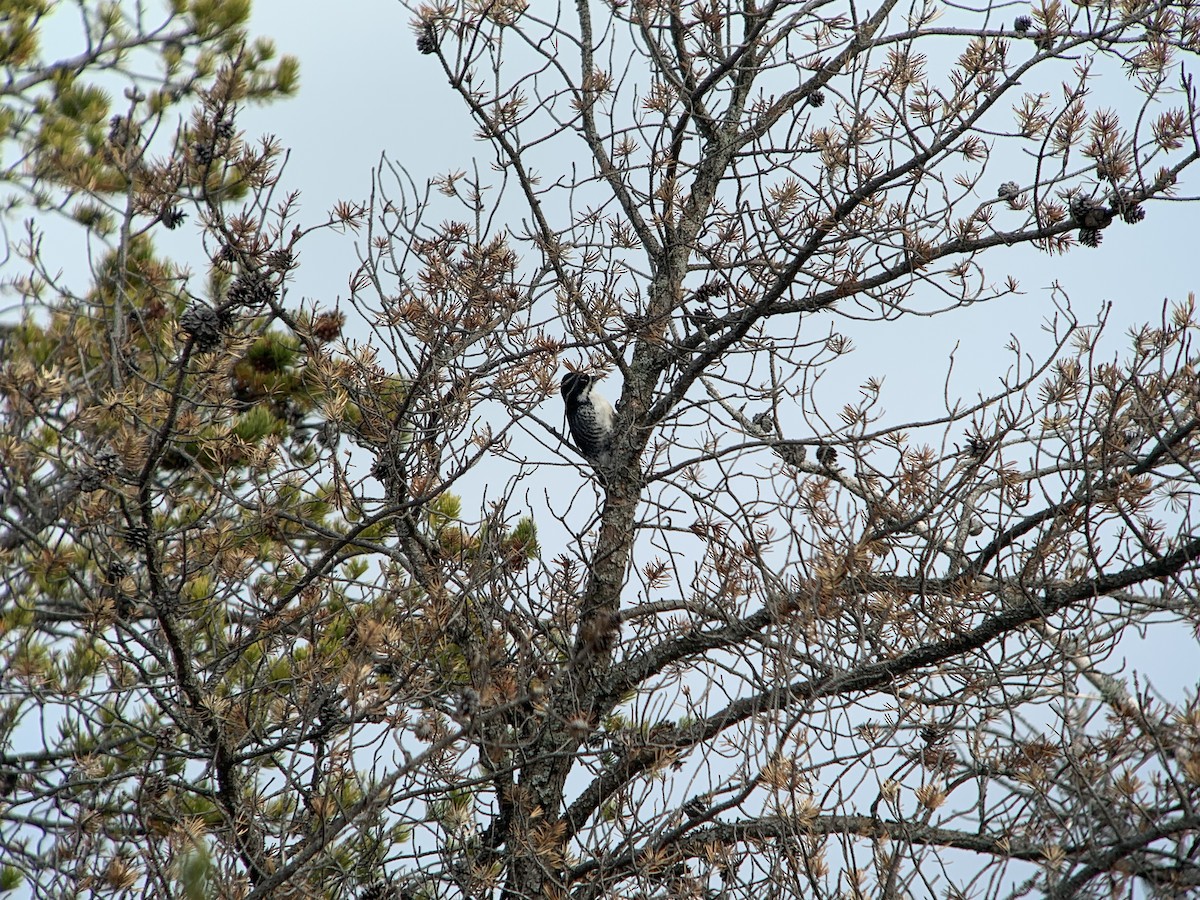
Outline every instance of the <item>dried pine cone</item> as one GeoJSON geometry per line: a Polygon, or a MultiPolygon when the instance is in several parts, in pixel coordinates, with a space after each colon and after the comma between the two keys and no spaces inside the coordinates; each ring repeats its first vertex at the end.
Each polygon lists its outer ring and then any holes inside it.
{"type": "Polygon", "coordinates": [[[1113,212],[1128,224],[1135,224],[1145,219],[1145,212],[1134,194],[1117,189],[1115,189],[1108,194],[1108,201],[1113,212]]]}
{"type": "Polygon", "coordinates": [[[427,714],[417,721],[413,729],[415,738],[423,742],[428,742],[436,739],[439,730],[435,721],[431,716],[427,714]]]}
{"type": "Polygon", "coordinates": [[[238,276],[229,288],[227,298],[231,305],[236,305],[252,307],[263,305],[274,299],[275,295],[275,289],[268,274],[254,269],[238,276]]]}
{"type": "Polygon", "coordinates": [[[370,470],[370,474],[385,485],[398,489],[404,486],[406,475],[402,462],[396,459],[389,453],[381,451],[380,455],[376,458],[370,470]]]}
{"type": "Polygon", "coordinates": [[[1093,248],[1099,247],[1102,241],[1102,235],[1099,229],[1095,228],[1084,228],[1079,231],[1078,237],[1081,244],[1093,248]]]}
{"type": "Polygon", "coordinates": [[[935,746],[945,743],[948,738],[948,729],[944,726],[924,725],[920,731],[920,736],[927,746],[935,746]]]}
{"type": "Polygon", "coordinates": [[[339,311],[323,312],[314,318],[312,329],[314,337],[323,342],[327,343],[337,339],[341,335],[341,331],[345,321],[345,315],[339,311]]]}
{"type": "Polygon", "coordinates": [[[94,470],[89,467],[85,467],[80,473],[79,478],[79,488],[82,493],[89,493],[99,490],[103,487],[103,478],[98,475],[94,470]]]}
{"type": "Polygon", "coordinates": [[[1032,19],[1027,15],[1017,16],[1014,22],[1014,29],[1018,32],[1022,34],[1026,33],[1032,26],[1032,19]]]}
{"type": "Polygon", "coordinates": [[[786,464],[798,468],[805,462],[807,455],[807,448],[802,444],[786,442],[775,444],[774,450],[786,464]]]}
{"type": "Polygon", "coordinates": [[[463,690],[459,699],[458,710],[461,716],[468,719],[474,718],[480,712],[481,704],[480,694],[474,688],[468,687],[463,690]]]}
{"type": "Polygon", "coordinates": [[[294,267],[294,257],[290,250],[286,249],[280,249],[270,252],[266,257],[266,266],[274,271],[286,271],[294,267]]]}
{"type": "Polygon", "coordinates": [[[427,22],[422,25],[416,44],[419,53],[426,55],[434,54],[437,50],[437,39],[435,25],[431,22],[427,22]]]}
{"type": "Polygon", "coordinates": [[[398,900],[400,895],[396,888],[385,881],[375,881],[364,886],[359,896],[359,900],[398,900]]]}
{"type": "Polygon", "coordinates": [[[830,446],[821,444],[817,449],[816,454],[817,461],[822,465],[831,469],[835,466],[837,458],[837,453],[836,449],[830,446]]]}
{"type": "Polygon", "coordinates": [[[205,304],[195,303],[188,308],[180,318],[179,323],[182,330],[193,339],[195,348],[199,352],[209,352],[217,348],[221,341],[221,327],[218,312],[205,304]]]}
{"type": "Polygon", "coordinates": [[[205,166],[213,162],[215,158],[215,152],[213,147],[210,143],[197,141],[191,145],[191,149],[194,160],[198,165],[205,166]]]}
{"type": "Polygon", "coordinates": [[[969,457],[976,459],[983,459],[987,454],[991,444],[979,434],[975,433],[968,436],[966,444],[966,452],[969,457]]]}
{"type": "Polygon", "coordinates": [[[234,125],[231,118],[223,118],[215,123],[213,130],[214,135],[220,139],[227,139],[232,137],[234,133],[234,125]]]}
{"type": "Polygon", "coordinates": [[[706,305],[702,305],[694,311],[685,307],[684,312],[685,318],[689,325],[698,330],[704,330],[715,321],[715,316],[711,309],[706,305]]]}
{"type": "Polygon", "coordinates": [[[116,473],[119,461],[116,453],[110,450],[105,450],[95,455],[91,463],[82,467],[79,476],[79,487],[82,492],[88,493],[98,490],[103,487],[104,483],[116,473]]]}
{"type": "Polygon", "coordinates": [[[751,421],[753,427],[759,434],[764,436],[773,433],[775,429],[775,424],[773,415],[771,410],[765,410],[755,415],[754,415],[751,421]]]}
{"type": "Polygon", "coordinates": [[[164,226],[169,230],[173,230],[179,227],[186,217],[186,214],[176,206],[172,204],[163,207],[159,217],[164,226]]]}
{"type": "Polygon", "coordinates": [[[132,549],[143,549],[147,547],[149,540],[149,529],[144,525],[139,524],[129,526],[124,532],[123,536],[126,544],[132,549]]]}
{"type": "Polygon", "coordinates": [[[1133,202],[1128,202],[1123,205],[1121,213],[1122,219],[1128,224],[1135,224],[1144,220],[1146,214],[1144,209],[1140,204],[1133,202]]]}
{"type": "Polygon", "coordinates": [[[703,303],[714,297],[724,295],[726,291],[726,285],[718,281],[714,280],[706,283],[695,290],[691,298],[699,303],[703,303]]]}
{"type": "Polygon", "coordinates": [[[15,769],[0,770],[0,797],[5,797],[15,792],[20,784],[21,776],[21,770],[15,769]]]}
{"type": "Polygon", "coordinates": [[[117,148],[126,148],[133,144],[139,137],[139,129],[123,116],[115,115],[110,119],[110,129],[107,137],[110,144],[117,148]]]}
{"type": "Polygon", "coordinates": [[[124,146],[128,133],[125,127],[125,121],[123,117],[119,115],[115,115],[110,118],[109,123],[110,127],[107,138],[110,143],[117,146],[124,146]]]}
{"type": "Polygon", "coordinates": [[[93,468],[102,473],[106,477],[110,477],[116,473],[119,465],[119,459],[116,453],[111,450],[103,450],[95,455],[93,459],[93,468]]]}
{"type": "Polygon", "coordinates": [[[220,268],[227,271],[231,269],[233,265],[237,260],[237,250],[232,246],[228,244],[223,244],[218,253],[213,259],[213,263],[220,268]]]}
{"type": "Polygon", "coordinates": [[[812,91],[807,97],[806,102],[813,107],[821,107],[825,101],[825,96],[823,92],[819,90],[812,91]]]}
{"type": "Polygon", "coordinates": [[[1070,211],[1076,223],[1088,230],[1098,230],[1106,227],[1112,222],[1113,212],[1100,203],[1091,198],[1077,194],[1070,200],[1070,211]]]}
{"type": "Polygon", "coordinates": [[[1001,184],[996,195],[1001,199],[1010,201],[1019,196],[1020,192],[1019,186],[1016,182],[1008,181],[1001,184]]]}

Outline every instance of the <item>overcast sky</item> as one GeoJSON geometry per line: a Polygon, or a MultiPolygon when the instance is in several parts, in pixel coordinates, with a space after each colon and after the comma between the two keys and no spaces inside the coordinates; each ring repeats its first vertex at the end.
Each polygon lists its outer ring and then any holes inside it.
{"type": "MultiPolygon", "coordinates": [[[[254,0],[254,32],[273,37],[281,50],[301,59],[301,88],[295,99],[247,112],[240,123],[252,135],[256,130],[275,134],[291,152],[285,186],[303,191],[303,213],[314,221],[338,199],[365,199],[372,169],[383,153],[406,166],[418,182],[442,172],[468,167],[477,155],[485,168],[491,152],[474,140],[471,122],[433,59],[417,54],[408,11],[390,0],[355,0],[341,4],[334,15],[328,6],[281,0],[254,0]]],[[[1081,320],[1091,321],[1104,300],[1115,302],[1114,320],[1122,325],[1155,318],[1164,298],[1181,302],[1195,288],[1199,269],[1193,247],[1197,212],[1191,205],[1152,203],[1145,221],[1133,228],[1118,222],[1105,231],[1101,249],[1078,248],[1065,256],[1050,257],[1025,248],[988,253],[985,257],[992,280],[998,284],[1010,273],[1019,279],[1025,296],[942,317],[862,327],[852,336],[860,351],[852,364],[864,374],[884,374],[897,396],[924,388],[940,389],[947,356],[957,341],[963,343],[956,366],[956,383],[965,395],[996,387],[995,367],[1009,359],[1002,349],[1012,331],[1029,343],[1038,340],[1038,324],[1052,311],[1049,289],[1056,280],[1068,293],[1081,320]],[[886,361],[895,348],[905,351],[895,366],[886,361]],[[921,343],[919,358],[910,355],[914,340],[921,343]]],[[[304,296],[343,297],[353,260],[346,241],[323,241],[334,256],[313,266],[310,245],[297,286],[304,296]]],[[[1103,106],[1105,91],[1122,87],[1102,78],[1095,85],[1093,99],[1103,106]]]]}
{"type": "MultiPolygon", "coordinates": [[[[407,9],[390,0],[354,0],[336,5],[282,0],[254,0],[253,34],[273,37],[280,51],[300,57],[300,90],[295,98],[242,112],[238,124],[250,138],[270,132],[291,152],[282,188],[301,192],[299,225],[317,224],[337,200],[366,200],[373,170],[383,153],[406,167],[418,183],[446,171],[468,169],[476,156],[484,172],[492,153],[473,139],[474,127],[434,59],[418,55],[407,9]]],[[[1104,301],[1115,303],[1107,347],[1116,350],[1126,326],[1157,318],[1164,298],[1181,302],[1200,280],[1195,247],[1195,206],[1154,202],[1147,206],[1148,219],[1135,227],[1114,222],[1099,249],[1078,248],[1064,256],[1050,257],[1027,248],[999,249],[983,256],[992,284],[1012,275],[1019,280],[1025,295],[941,316],[884,323],[839,323],[858,349],[829,370],[823,384],[833,409],[858,398],[858,385],[869,376],[884,377],[884,402],[890,423],[940,412],[948,355],[959,345],[950,393],[967,399],[994,391],[1012,356],[1004,348],[1012,332],[1034,354],[1050,345],[1040,325],[1053,311],[1050,290],[1056,282],[1067,292],[1081,321],[1092,322],[1104,301]]],[[[325,308],[348,295],[347,281],[356,264],[354,237],[323,235],[305,240],[289,300],[314,299],[325,308]]],[[[1106,92],[1121,90],[1120,82],[1098,79],[1092,97],[1102,106],[1106,92]]],[[[561,423],[560,408],[544,409],[542,418],[561,423]]],[[[1006,178],[998,167],[996,173],[988,192],[1006,178]]],[[[66,53],[78,51],[77,27],[66,53]]],[[[611,397],[620,387],[615,383],[605,388],[611,397]]],[[[564,156],[563,165],[585,161],[564,156]]],[[[568,154],[568,143],[560,142],[558,152],[568,154]]],[[[1156,657],[1170,666],[1170,653],[1156,657]]],[[[1018,171],[1013,180],[1027,183],[1018,171]]]]}
{"type": "MultiPolygon", "coordinates": [[[[485,170],[490,151],[474,141],[471,122],[434,60],[417,54],[408,10],[389,0],[357,0],[341,4],[334,15],[327,4],[299,4],[291,0],[255,0],[254,32],[274,37],[280,50],[300,57],[302,86],[296,99],[247,112],[239,124],[249,132],[272,132],[292,151],[284,186],[302,191],[304,221],[315,222],[337,199],[364,199],[381,152],[406,166],[418,183],[441,172],[468,167],[476,155],[485,170]]],[[[1122,333],[1128,325],[1156,319],[1164,299],[1181,302],[1200,280],[1194,240],[1197,211],[1192,205],[1152,203],[1146,220],[1133,228],[1118,222],[1105,231],[1101,249],[1080,248],[1053,258],[1026,248],[990,252],[984,257],[993,284],[1012,274],[1020,281],[1025,296],[932,318],[911,318],[899,323],[863,324],[850,332],[857,349],[832,375],[842,380],[843,402],[857,398],[857,385],[868,375],[885,375],[885,404],[894,419],[906,415],[923,416],[938,412],[949,353],[958,344],[952,390],[966,398],[997,389],[1000,370],[1012,360],[1004,346],[1014,332],[1032,352],[1050,345],[1039,325],[1053,312],[1050,291],[1056,281],[1067,293],[1080,320],[1091,323],[1105,300],[1115,303],[1107,347],[1126,346],[1122,333]]],[[[306,246],[294,289],[302,297],[320,297],[328,303],[344,295],[354,259],[349,240],[328,238],[306,246]]],[[[1195,653],[1191,637],[1179,634],[1175,648],[1164,645],[1159,634],[1155,653],[1143,653],[1132,634],[1124,647],[1145,673],[1172,681],[1180,677],[1178,653],[1195,653]]],[[[1099,79],[1092,98],[1103,105],[1105,91],[1121,90],[1122,85],[1099,79]]],[[[559,422],[559,410],[546,410],[545,418],[559,422]]]]}
{"type": "MultiPolygon", "coordinates": [[[[351,0],[335,4],[293,0],[254,0],[253,34],[273,37],[281,53],[297,55],[301,63],[300,91],[294,99],[243,111],[237,124],[249,137],[272,133],[291,154],[281,188],[301,192],[299,225],[315,225],[338,200],[366,200],[372,172],[383,153],[406,167],[418,183],[446,171],[469,168],[477,156],[484,172],[492,153],[473,139],[474,127],[435,60],[417,54],[408,11],[390,0],[351,0]]],[[[1146,221],[1133,228],[1118,222],[1105,231],[1101,249],[1078,248],[1065,256],[1049,257],[1026,248],[991,251],[983,257],[993,284],[1012,274],[1019,280],[1025,295],[940,316],[885,323],[838,323],[859,349],[830,369],[828,391],[841,394],[832,409],[858,397],[858,385],[869,376],[884,376],[887,424],[938,414],[942,404],[942,387],[950,352],[959,345],[951,393],[967,398],[995,391],[1011,356],[1004,348],[1013,332],[1032,353],[1050,344],[1039,324],[1053,312],[1050,289],[1056,282],[1070,297],[1079,319],[1090,323],[1106,300],[1115,303],[1108,347],[1115,349],[1126,325],[1156,319],[1164,299],[1181,302],[1200,280],[1195,244],[1197,206],[1149,203],[1146,221]]],[[[346,297],[348,278],[357,264],[352,236],[322,235],[304,241],[289,300],[313,299],[325,308],[346,297]]],[[[1120,647],[1130,663],[1161,687],[1195,682],[1195,639],[1181,629],[1157,630],[1150,648],[1131,632],[1120,647]]],[[[87,258],[66,240],[55,247],[65,266],[87,258]]],[[[582,477],[574,470],[558,469],[547,475],[576,490],[582,477]]],[[[561,405],[552,397],[541,417],[561,423],[561,405]]],[[[469,514],[481,501],[464,480],[464,508],[469,514]]],[[[1121,652],[1103,667],[1113,673],[1121,663],[1121,652]]],[[[1102,103],[1106,84],[1101,80],[1095,89],[1102,103]]],[[[78,52],[78,34],[65,52],[78,52]]],[[[539,519],[544,534],[555,523],[539,519]]],[[[202,273],[203,259],[189,260],[202,273]]],[[[988,191],[1007,178],[996,176],[988,191]]],[[[560,548],[547,541],[551,554],[560,548]]]]}
{"type": "MultiPolygon", "coordinates": [[[[476,157],[485,173],[492,152],[473,138],[474,127],[434,59],[417,54],[410,12],[393,0],[353,0],[335,5],[289,0],[253,0],[252,34],[273,37],[281,53],[295,54],[301,61],[300,90],[295,98],[243,111],[238,122],[249,138],[272,133],[291,154],[282,187],[301,192],[301,225],[316,224],[337,200],[366,200],[372,172],[383,153],[406,167],[419,184],[443,172],[469,168],[476,157]]],[[[955,384],[964,396],[996,387],[997,368],[1010,358],[1002,349],[1010,332],[1035,343],[1041,322],[1052,312],[1049,290],[1056,282],[1066,291],[1080,320],[1091,321],[1105,300],[1115,303],[1111,340],[1126,325],[1155,319],[1164,299],[1183,301],[1200,280],[1195,245],[1197,206],[1156,201],[1147,205],[1147,220],[1133,228],[1119,221],[1105,231],[1100,249],[1077,248],[1064,256],[1048,256],[1025,247],[991,251],[983,256],[991,283],[1002,283],[1009,274],[1019,279],[1024,296],[939,317],[845,327],[861,351],[846,360],[861,376],[884,375],[896,399],[941,387],[948,352],[959,342],[955,384]]],[[[328,305],[347,294],[347,280],[355,264],[353,239],[323,235],[305,241],[291,299],[315,298],[328,305]]],[[[77,17],[68,9],[53,18],[46,39],[48,54],[73,54],[81,50],[77,17]]],[[[1124,87],[1122,78],[1108,75],[1093,82],[1091,101],[1098,106],[1124,87]]],[[[991,164],[983,200],[1008,177],[1026,184],[1028,164],[1011,173],[991,164]]],[[[556,147],[564,166],[587,161],[567,156],[571,144],[561,140],[556,147]]],[[[1180,187],[1195,195],[1195,169],[1180,187]]],[[[567,22],[573,14],[573,4],[566,4],[567,22]]],[[[550,7],[546,0],[534,0],[538,7],[550,7]]]]}

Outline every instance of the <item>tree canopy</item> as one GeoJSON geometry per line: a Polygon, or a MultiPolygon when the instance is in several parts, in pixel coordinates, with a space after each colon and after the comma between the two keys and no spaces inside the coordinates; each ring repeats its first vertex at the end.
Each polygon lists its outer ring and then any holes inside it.
{"type": "Polygon", "coordinates": [[[629,0],[544,6],[511,0],[414,6],[406,59],[474,117],[479,145],[447,172],[419,175],[387,156],[372,175],[367,197],[303,215],[282,163],[288,138],[247,133],[243,109],[296,94],[299,64],[248,31],[249,0],[176,0],[163,6],[0,1],[0,184],[4,192],[5,290],[21,303],[0,331],[0,889],[40,897],[729,898],[1182,896],[1200,887],[1200,758],[1197,312],[1193,298],[1132,297],[1147,321],[1124,336],[1109,333],[1110,308],[1057,284],[1042,320],[1014,325],[1010,365],[967,393],[898,399],[887,391],[888,366],[939,365],[915,346],[888,359],[855,360],[857,335],[922,315],[952,328],[982,304],[1009,305],[1027,288],[1011,271],[1020,253],[1097,254],[1153,233],[1156,209],[1182,201],[1200,146],[1193,68],[1200,40],[1195,0],[961,5],[629,0]],[[596,373],[617,410],[611,459],[596,469],[570,445],[557,391],[564,371],[596,373]],[[303,254],[316,232],[342,233],[360,252],[345,297],[311,299],[303,254]],[[1179,654],[1179,678],[1157,683],[1122,665],[1135,640],[1179,654]],[[46,55],[45,30],[68,10],[79,21],[79,52],[46,55]]]}

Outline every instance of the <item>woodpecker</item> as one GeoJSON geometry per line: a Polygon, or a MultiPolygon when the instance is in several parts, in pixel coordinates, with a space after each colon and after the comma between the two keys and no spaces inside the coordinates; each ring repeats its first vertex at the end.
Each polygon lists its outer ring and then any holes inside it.
{"type": "Polygon", "coordinates": [[[610,403],[594,390],[595,376],[569,371],[562,379],[561,390],[565,405],[568,425],[576,447],[593,464],[606,462],[611,444],[614,418],[614,410],[610,403]]]}

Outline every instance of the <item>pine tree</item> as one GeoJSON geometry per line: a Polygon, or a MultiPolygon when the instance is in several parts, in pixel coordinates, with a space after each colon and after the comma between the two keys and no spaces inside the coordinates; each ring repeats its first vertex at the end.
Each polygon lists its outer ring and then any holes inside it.
{"type": "MultiPolygon", "coordinates": [[[[853,390],[843,384],[862,319],[964,321],[979,304],[1013,304],[1022,286],[1001,274],[1022,245],[1049,254],[1109,253],[1181,191],[1200,144],[1187,70],[1197,45],[1194,10],[1176,3],[995,9],[632,2],[558,10],[505,2],[414,7],[413,60],[439,73],[475,118],[492,173],[455,171],[418,188],[399,163],[381,165],[369,203],[340,202],[325,220],[307,221],[280,170],[283,141],[245,133],[242,110],[295,92],[298,65],[247,33],[248,2],[175,3],[153,27],[115,4],[80,4],[91,39],[83,56],[45,60],[41,9],[0,3],[7,218],[6,288],[23,306],[0,336],[0,887],[37,896],[663,898],[1185,895],[1200,885],[1200,709],[1189,681],[1150,685],[1121,666],[1141,635],[1191,661],[1197,638],[1197,318],[1193,299],[1163,305],[1117,349],[1105,315],[1085,325],[1061,287],[1040,354],[1014,339],[1012,366],[972,401],[946,395],[898,415],[878,360],[859,363],[853,390]],[[572,447],[562,425],[558,381],[567,369],[601,375],[618,411],[610,461],[598,472],[572,447]],[[304,300],[306,241],[319,230],[365,235],[349,295],[336,302],[304,300]],[[1102,106],[1089,91],[1099,77],[1128,82],[1102,106]]],[[[905,366],[937,364],[912,347],[905,366]]]]}

